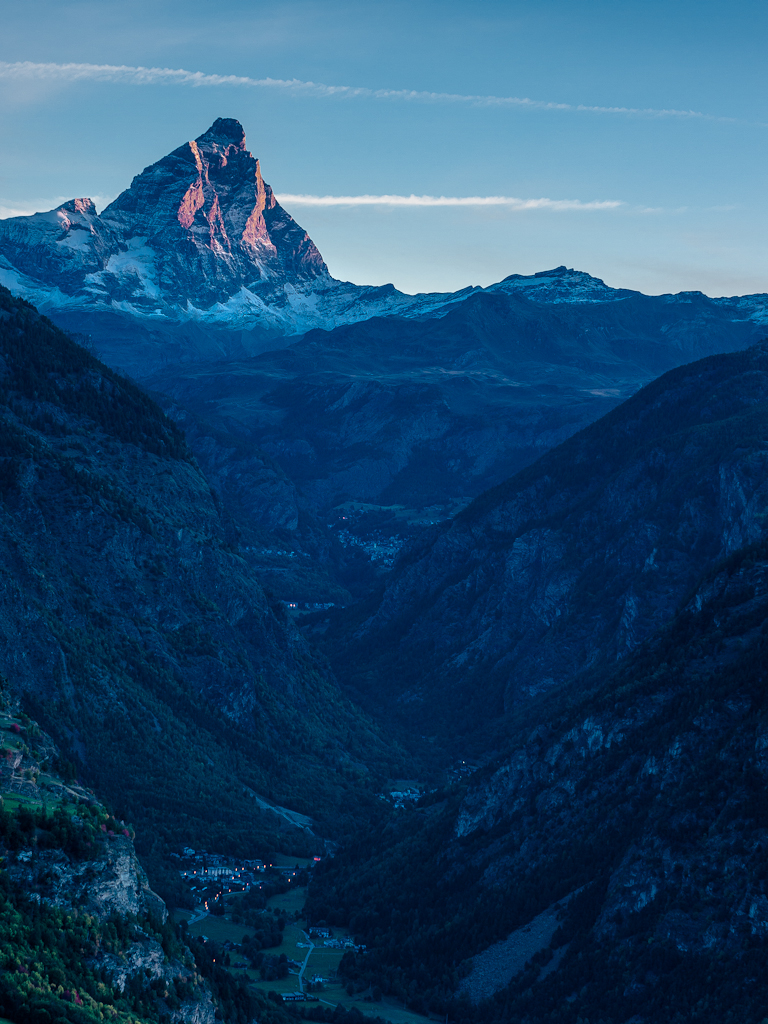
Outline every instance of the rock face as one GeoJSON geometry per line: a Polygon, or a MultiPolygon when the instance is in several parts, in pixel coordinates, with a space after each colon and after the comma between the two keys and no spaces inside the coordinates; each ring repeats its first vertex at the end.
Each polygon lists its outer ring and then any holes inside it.
{"type": "Polygon", "coordinates": [[[262,350],[280,336],[417,306],[420,312],[456,300],[454,296],[406,296],[391,287],[375,288],[346,284],[333,279],[314,243],[279,203],[263,179],[258,161],[246,148],[244,129],[236,119],[218,118],[206,132],[145,169],[99,216],[90,198],[74,199],[49,212],[0,221],[0,282],[54,316],[65,327],[92,335],[105,359],[135,374],[170,360],[219,355],[229,349],[248,354],[262,350]],[[194,323],[207,325],[213,331],[194,334],[194,323]]]}
{"type": "Polygon", "coordinates": [[[165,904],[149,887],[145,873],[138,861],[130,838],[120,835],[105,836],[96,843],[97,849],[86,859],[75,859],[61,850],[22,851],[11,856],[7,863],[8,875],[14,887],[39,902],[79,915],[88,915],[100,922],[113,921],[117,918],[137,922],[125,929],[131,936],[119,952],[97,951],[90,962],[120,994],[130,985],[146,991],[152,986],[158,997],[159,1009],[166,1012],[174,1024],[213,1024],[217,1010],[210,988],[196,973],[190,951],[182,946],[178,950],[185,962],[167,953],[151,932],[151,922],[165,922],[168,916],[165,904]],[[189,996],[185,1001],[177,1000],[172,1008],[160,999],[179,988],[189,996]]]}
{"type": "Polygon", "coordinates": [[[768,348],[760,345],[746,352],[711,358],[665,374],[611,413],[499,487],[481,496],[454,520],[405,554],[375,608],[339,629],[336,666],[350,686],[398,711],[419,731],[476,732],[475,742],[486,749],[494,743],[494,726],[537,693],[561,685],[598,664],[608,665],[627,654],[669,619],[702,572],[738,548],[763,538],[768,507],[768,348]]]}
{"type": "Polygon", "coordinates": [[[139,997],[139,1004],[163,1013],[176,1024],[213,1024],[216,1012],[210,988],[196,972],[191,950],[175,939],[165,903],[153,892],[136,854],[129,829],[109,815],[93,793],[77,783],[65,781],[52,766],[60,760],[55,743],[8,698],[7,690],[0,702],[0,740],[7,745],[2,753],[18,753],[19,761],[11,772],[0,773],[0,848],[3,858],[4,911],[7,916],[9,896],[16,908],[14,943],[24,962],[15,979],[7,961],[0,993],[0,1007],[19,1006],[27,994],[25,982],[32,979],[32,993],[50,1017],[75,1002],[97,1012],[119,995],[139,997]],[[40,927],[40,919],[56,921],[71,950],[86,926],[91,938],[68,963],[51,957],[52,932],[40,927]],[[114,991],[94,987],[86,973],[95,969],[114,991]],[[37,929],[29,928],[30,918],[37,922],[37,929]]]}
{"type": "Polygon", "coordinates": [[[299,288],[321,282],[325,288],[332,283],[322,258],[308,236],[277,203],[269,186],[264,183],[257,159],[246,149],[242,125],[231,119],[218,119],[207,132],[145,169],[99,217],[91,199],[73,199],[52,212],[4,220],[0,226],[0,251],[17,272],[62,296],[60,304],[120,309],[127,305],[135,315],[179,314],[187,308],[208,309],[231,299],[245,288],[274,300],[286,286],[299,288]]]}
{"type": "Polygon", "coordinates": [[[81,910],[105,920],[114,914],[121,916],[153,914],[164,921],[167,914],[163,901],[150,889],[145,872],[137,860],[132,841],[124,835],[112,835],[99,842],[100,851],[96,857],[78,862],[59,850],[41,850],[27,861],[22,853],[11,870],[11,877],[24,887],[39,894],[48,904],[70,910],[81,910]]]}
{"type": "Polygon", "coordinates": [[[464,989],[477,1000],[502,992],[485,1010],[489,1020],[639,1020],[662,1024],[678,1006],[683,1020],[693,1007],[707,1007],[703,1020],[760,1021],[766,983],[765,955],[768,932],[765,853],[768,823],[763,795],[768,774],[765,683],[768,611],[768,545],[764,539],[737,551],[697,581],[670,622],[615,666],[600,665],[559,692],[551,691],[526,705],[508,723],[504,751],[464,782],[459,793],[439,794],[391,826],[368,836],[327,870],[312,895],[321,907],[332,890],[343,915],[348,913],[370,954],[356,969],[378,983],[396,977],[414,1003],[464,989]],[[474,968],[464,981],[445,964],[474,968]]]}
{"type": "MultiPolygon", "coordinates": [[[[325,263],[309,237],[277,203],[270,187],[263,182],[258,160],[246,149],[245,134],[239,121],[219,118],[200,138],[183,145],[135,177],[130,187],[103,211],[101,220],[127,248],[115,259],[115,270],[127,277],[134,273],[144,290],[136,295],[142,304],[153,307],[152,283],[167,303],[208,308],[231,297],[244,288],[255,294],[320,282],[331,283],[325,263]],[[148,250],[157,255],[151,270],[142,258],[148,250]]],[[[109,292],[110,265],[105,268],[104,289],[109,292]]]]}

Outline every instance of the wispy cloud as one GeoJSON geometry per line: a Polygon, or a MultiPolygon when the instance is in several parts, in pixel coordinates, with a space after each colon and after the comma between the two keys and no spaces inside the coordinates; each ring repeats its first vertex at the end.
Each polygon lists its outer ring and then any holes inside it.
{"type": "Polygon", "coordinates": [[[561,211],[574,210],[601,210],[614,209],[625,204],[617,200],[583,202],[578,200],[526,199],[502,196],[485,196],[461,197],[418,195],[395,195],[321,196],[302,194],[280,194],[275,196],[281,204],[288,206],[302,205],[319,207],[340,206],[440,207],[467,207],[500,206],[518,210],[534,210],[541,209],[561,211]]]}
{"type": "Polygon", "coordinates": [[[533,99],[527,97],[463,94],[401,89],[375,89],[346,85],[331,85],[296,79],[256,78],[245,76],[210,74],[182,69],[85,63],[40,63],[24,62],[0,62],[0,79],[26,79],[75,82],[89,80],[135,85],[172,85],[192,87],[241,87],[274,89],[320,97],[365,98],[433,103],[447,103],[491,107],[525,108],[533,110],[655,117],[689,118],[733,122],[739,119],[712,115],[699,111],[668,108],[643,108],[565,103],[533,99]]]}

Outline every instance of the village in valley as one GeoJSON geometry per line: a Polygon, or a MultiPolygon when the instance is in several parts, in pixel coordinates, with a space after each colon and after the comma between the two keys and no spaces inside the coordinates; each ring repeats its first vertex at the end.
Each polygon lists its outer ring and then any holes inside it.
{"type": "Polygon", "coordinates": [[[175,855],[181,879],[189,889],[195,908],[175,911],[177,920],[185,920],[189,934],[211,944],[216,959],[235,975],[248,977],[254,986],[287,1003],[317,1002],[348,1009],[355,1005],[364,1013],[389,1020],[394,1024],[424,1024],[425,1019],[397,1004],[384,1000],[378,990],[357,991],[339,976],[338,969],[344,954],[365,951],[344,928],[329,925],[324,921],[310,922],[303,916],[309,874],[322,857],[305,858],[276,853],[265,860],[242,860],[212,852],[187,848],[175,855]]]}

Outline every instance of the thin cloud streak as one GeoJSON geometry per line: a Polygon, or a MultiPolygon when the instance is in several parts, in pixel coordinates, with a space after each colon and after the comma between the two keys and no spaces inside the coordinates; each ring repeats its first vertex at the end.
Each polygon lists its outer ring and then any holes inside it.
{"type": "Polygon", "coordinates": [[[603,210],[614,209],[625,204],[618,200],[583,202],[578,200],[524,199],[503,196],[471,197],[455,197],[420,195],[393,195],[321,196],[301,194],[280,194],[275,197],[280,203],[287,206],[298,205],[319,207],[346,206],[436,207],[460,207],[501,206],[517,210],[534,210],[543,209],[560,211],[573,210],[603,210]]]}
{"type": "Polygon", "coordinates": [[[448,103],[490,107],[526,108],[533,110],[658,117],[690,118],[734,123],[739,119],[708,114],[701,111],[560,103],[521,97],[503,97],[491,95],[473,95],[401,89],[374,89],[344,85],[329,85],[296,79],[255,78],[246,76],[211,74],[183,69],[83,63],[39,63],[25,62],[0,62],[0,79],[21,79],[50,80],[75,82],[89,80],[135,85],[177,85],[191,87],[248,87],[277,89],[294,93],[323,97],[366,98],[419,102],[448,103]]]}

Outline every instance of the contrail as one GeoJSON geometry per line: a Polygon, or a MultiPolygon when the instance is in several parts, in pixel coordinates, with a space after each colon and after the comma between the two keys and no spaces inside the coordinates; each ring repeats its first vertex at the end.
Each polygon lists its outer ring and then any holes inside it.
{"type": "Polygon", "coordinates": [[[485,196],[461,197],[418,195],[394,195],[320,196],[301,194],[280,194],[275,196],[281,204],[289,206],[301,205],[308,206],[384,206],[407,207],[458,207],[481,206],[503,206],[518,210],[548,209],[561,211],[568,210],[601,210],[614,209],[625,204],[617,200],[583,202],[578,200],[524,199],[502,196],[485,196]]]}
{"type": "Polygon", "coordinates": [[[256,78],[245,76],[210,74],[182,69],[85,63],[39,63],[24,61],[20,62],[0,62],[0,79],[18,79],[31,78],[75,82],[85,80],[93,80],[135,85],[176,85],[192,87],[245,87],[266,88],[322,97],[367,98],[436,103],[448,103],[492,107],[525,108],[535,110],[657,117],[692,118],[733,123],[739,119],[713,115],[694,110],[642,108],[564,103],[532,99],[526,97],[462,94],[401,89],[375,89],[345,85],[330,85],[297,79],[256,78]]]}

